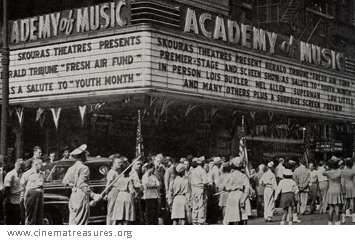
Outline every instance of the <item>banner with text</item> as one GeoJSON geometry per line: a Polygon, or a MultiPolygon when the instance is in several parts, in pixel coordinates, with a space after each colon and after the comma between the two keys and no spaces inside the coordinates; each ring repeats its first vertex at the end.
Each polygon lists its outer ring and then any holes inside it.
{"type": "Polygon", "coordinates": [[[204,96],[219,97],[227,101],[235,101],[249,106],[266,107],[270,109],[286,110],[301,113],[309,113],[315,116],[342,116],[353,119],[354,105],[354,82],[344,75],[326,70],[322,70],[293,61],[280,60],[275,58],[260,54],[242,51],[235,48],[199,41],[185,39],[181,37],[173,37],[160,34],[153,34],[152,45],[152,77],[153,85],[204,96]]]}
{"type": "Polygon", "coordinates": [[[11,51],[10,56],[10,99],[40,96],[51,96],[61,94],[88,92],[141,86],[142,82],[142,58],[143,50],[149,46],[145,46],[146,38],[142,33],[134,33],[66,43],[21,50],[11,51]]]}

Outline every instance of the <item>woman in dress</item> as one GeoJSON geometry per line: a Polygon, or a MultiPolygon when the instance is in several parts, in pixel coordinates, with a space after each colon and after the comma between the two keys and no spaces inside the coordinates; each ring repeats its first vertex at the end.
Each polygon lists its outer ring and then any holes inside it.
{"type": "MultiPolygon", "coordinates": [[[[350,208],[352,213],[352,220],[353,224],[355,222],[354,205],[355,191],[354,182],[355,171],[353,170],[352,169],[353,163],[352,159],[346,159],[345,163],[346,169],[343,170],[341,178],[342,182],[343,192],[345,192],[345,197],[346,201],[345,205],[344,210],[350,208]]],[[[343,212],[342,217],[342,222],[345,223],[345,212],[343,212]]]]}
{"type": "MultiPolygon", "coordinates": [[[[129,174],[130,170],[125,171],[123,176],[118,179],[115,185],[118,191],[114,207],[114,211],[113,213],[112,220],[115,220],[118,225],[126,225],[130,222],[135,221],[136,214],[135,213],[134,202],[135,192],[133,182],[129,174]]],[[[124,163],[120,165],[121,171],[124,171],[127,167],[128,163],[124,163]]],[[[123,162],[123,160],[120,161],[123,162]]]]}
{"type": "Polygon", "coordinates": [[[327,199],[329,206],[328,225],[332,225],[334,213],[335,211],[335,225],[340,225],[340,208],[343,203],[343,198],[341,182],[342,171],[338,168],[338,163],[337,158],[333,157],[328,161],[328,167],[329,169],[324,171],[322,174],[328,178],[329,182],[329,188],[327,194],[327,199]]]}
{"type": "Polygon", "coordinates": [[[169,205],[172,209],[171,214],[171,218],[173,221],[173,225],[185,225],[188,215],[188,208],[192,207],[191,194],[191,189],[188,180],[184,178],[185,172],[185,165],[181,163],[176,166],[176,178],[170,182],[170,195],[168,199],[169,205]]]}
{"type": "MultiPolygon", "coordinates": [[[[229,178],[230,173],[230,169],[231,167],[229,162],[225,163],[223,163],[222,168],[222,173],[219,178],[220,183],[219,181],[218,189],[221,194],[220,193],[219,204],[220,209],[221,207],[222,215],[222,219],[224,219],[226,208],[227,199],[229,194],[228,192],[223,191],[224,186],[226,186],[226,184],[229,178]]],[[[227,223],[223,222],[224,225],[227,223]]]]}
{"type": "Polygon", "coordinates": [[[246,175],[244,175],[241,171],[243,167],[243,163],[241,157],[236,157],[231,160],[233,172],[230,175],[228,180],[223,188],[225,191],[229,192],[226,204],[226,208],[225,215],[223,222],[227,223],[230,225],[235,225],[239,224],[242,220],[242,216],[245,211],[245,202],[249,195],[249,189],[250,187],[249,180],[246,175]]]}

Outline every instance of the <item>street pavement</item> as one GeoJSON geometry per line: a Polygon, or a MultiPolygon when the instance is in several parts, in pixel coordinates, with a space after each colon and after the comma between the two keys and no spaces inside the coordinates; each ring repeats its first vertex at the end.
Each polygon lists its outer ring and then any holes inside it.
{"type": "MultiPolygon", "coordinates": [[[[300,215],[299,214],[298,219],[302,221],[301,223],[292,223],[295,225],[327,225],[328,223],[328,214],[320,214],[316,212],[317,213],[310,214],[300,215]]],[[[253,217],[248,220],[248,225],[280,225],[282,215],[281,212],[275,214],[277,215],[273,217],[272,222],[265,222],[264,218],[258,217],[253,217]]],[[[346,223],[340,225],[355,225],[355,223],[352,223],[352,221],[351,217],[346,217],[346,223]]],[[[288,224],[288,222],[285,223],[288,224]]]]}

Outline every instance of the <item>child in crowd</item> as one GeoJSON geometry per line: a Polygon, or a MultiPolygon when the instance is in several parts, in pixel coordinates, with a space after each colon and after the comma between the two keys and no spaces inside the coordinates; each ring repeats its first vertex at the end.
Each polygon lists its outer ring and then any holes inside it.
{"type": "Polygon", "coordinates": [[[283,172],[284,179],[280,181],[276,191],[275,197],[275,201],[277,200],[279,195],[281,194],[280,205],[280,206],[283,210],[281,225],[284,225],[288,214],[289,216],[289,225],[292,225],[293,219],[293,207],[296,205],[295,196],[299,191],[299,190],[296,183],[292,178],[292,174],[291,170],[287,169],[286,168],[283,172]]]}

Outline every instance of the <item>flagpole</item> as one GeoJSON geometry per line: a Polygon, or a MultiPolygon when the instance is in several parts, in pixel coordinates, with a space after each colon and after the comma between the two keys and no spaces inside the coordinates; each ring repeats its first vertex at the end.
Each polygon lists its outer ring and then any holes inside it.
{"type": "Polygon", "coordinates": [[[0,143],[1,147],[0,148],[1,154],[4,159],[0,158],[0,166],[7,163],[7,127],[8,119],[9,97],[9,54],[8,31],[8,0],[3,0],[3,26],[2,33],[3,31],[2,48],[2,69],[3,67],[2,76],[2,98],[1,121],[1,132],[0,143]]]}
{"type": "Polygon", "coordinates": [[[142,137],[141,126],[141,110],[138,110],[138,120],[136,142],[136,157],[144,155],[143,154],[142,137]]]}
{"type": "Polygon", "coordinates": [[[308,143],[307,138],[308,140],[307,133],[307,129],[305,126],[303,129],[303,136],[304,152],[304,156],[303,156],[307,166],[307,168],[309,164],[308,163],[309,159],[307,158],[309,158],[308,143]]]}
{"type": "Polygon", "coordinates": [[[250,178],[250,174],[249,163],[248,159],[246,143],[245,134],[245,127],[244,114],[242,117],[242,132],[240,142],[240,154],[243,159],[244,157],[244,160],[246,164],[245,168],[245,172],[248,178],[250,178]]]}

